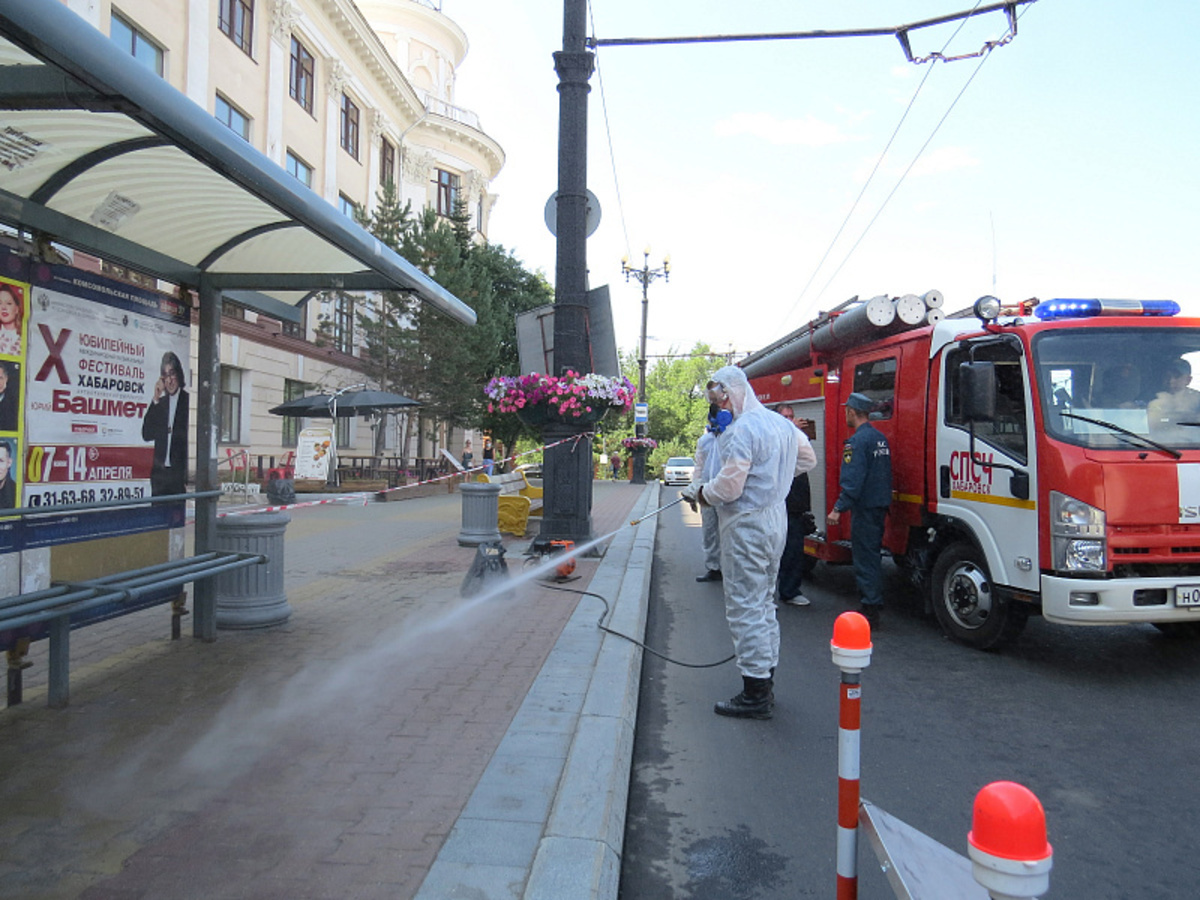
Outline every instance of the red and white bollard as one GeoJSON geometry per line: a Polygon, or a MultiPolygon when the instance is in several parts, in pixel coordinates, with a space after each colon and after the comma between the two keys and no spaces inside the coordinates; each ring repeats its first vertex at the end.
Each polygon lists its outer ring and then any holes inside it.
{"type": "Polygon", "coordinates": [[[1053,850],[1047,839],[1044,809],[1036,796],[1024,786],[1014,782],[998,781],[988,785],[979,791],[974,802],[972,828],[968,836],[968,851],[975,880],[986,889],[993,900],[1028,900],[1039,897],[1048,890],[1053,850]]]}
{"type": "Polygon", "coordinates": [[[836,859],[837,873],[837,900],[857,900],[857,853],[860,794],[860,773],[861,671],[869,665],[872,649],[870,626],[865,617],[856,611],[840,614],[835,622],[831,647],[833,663],[841,669],[841,691],[839,713],[838,794],[838,826],[836,859]]]}

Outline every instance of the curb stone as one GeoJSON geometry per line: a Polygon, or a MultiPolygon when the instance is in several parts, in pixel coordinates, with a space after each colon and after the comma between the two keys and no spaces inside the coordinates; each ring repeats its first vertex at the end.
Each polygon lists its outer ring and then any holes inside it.
{"type": "MultiPolygon", "coordinates": [[[[416,900],[558,900],[573,896],[613,900],[617,897],[642,657],[641,647],[596,628],[605,609],[596,598],[584,596],[564,628],[416,896],[416,900]]],[[[653,517],[616,533],[590,582],[588,590],[609,600],[609,628],[640,639],[644,636],[657,520],[653,517]]],[[[658,505],[659,484],[653,483],[642,492],[630,515],[634,520],[658,505]]]]}

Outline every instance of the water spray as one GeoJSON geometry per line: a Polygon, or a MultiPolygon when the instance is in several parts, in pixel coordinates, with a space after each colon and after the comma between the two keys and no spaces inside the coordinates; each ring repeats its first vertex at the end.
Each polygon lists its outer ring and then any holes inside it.
{"type": "Polygon", "coordinates": [[[574,572],[576,559],[596,546],[607,542],[626,527],[633,526],[687,499],[681,496],[672,502],[649,512],[607,534],[579,546],[568,540],[551,541],[544,552],[532,555],[519,577],[513,578],[509,573],[504,557],[504,547],[498,541],[479,545],[474,562],[463,583],[462,596],[471,598],[473,603],[485,602],[496,596],[511,597],[513,588],[523,583],[542,578],[541,588],[595,598],[602,604],[603,610],[596,624],[602,632],[630,642],[646,652],[672,664],[697,669],[717,667],[728,663],[736,658],[734,654],[713,662],[695,663],[678,660],[668,656],[633,637],[610,628],[607,623],[612,611],[607,598],[596,592],[554,585],[580,579],[574,572]]]}
{"type": "Polygon", "coordinates": [[[508,567],[504,558],[506,551],[501,542],[485,542],[478,545],[476,554],[460,588],[460,595],[465,598],[476,597],[489,588],[503,599],[508,599],[512,592],[503,590],[503,585],[508,579],[508,567]]]}

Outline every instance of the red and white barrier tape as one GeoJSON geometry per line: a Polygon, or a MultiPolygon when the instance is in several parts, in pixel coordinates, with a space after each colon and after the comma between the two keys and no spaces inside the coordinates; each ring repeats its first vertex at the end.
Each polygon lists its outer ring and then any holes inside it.
{"type": "MultiPolygon", "coordinates": [[[[383,490],[345,495],[332,498],[289,504],[233,510],[218,513],[218,517],[238,516],[283,511],[305,507],[336,503],[362,502],[365,506],[372,494],[385,494],[442,482],[459,477],[487,471],[487,464],[452,472],[430,479],[415,482],[383,490]]],[[[593,433],[588,432],[566,438],[519,454],[493,461],[493,466],[515,461],[523,457],[532,455],[569,442],[577,444],[583,437],[594,437],[593,433]]]]}

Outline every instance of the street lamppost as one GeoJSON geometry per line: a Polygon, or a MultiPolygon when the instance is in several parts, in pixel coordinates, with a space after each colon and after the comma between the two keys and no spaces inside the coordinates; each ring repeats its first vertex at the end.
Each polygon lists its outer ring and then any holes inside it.
{"type": "MultiPolygon", "coordinates": [[[[639,403],[646,403],[646,354],[648,310],[648,285],[658,277],[669,280],[670,262],[669,255],[665,257],[660,268],[652,269],[649,264],[650,248],[646,247],[644,251],[644,263],[642,269],[630,268],[628,256],[622,258],[622,270],[628,283],[631,276],[642,284],[642,316],[639,361],[639,403]]],[[[633,452],[633,467],[631,483],[638,484],[645,484],[645,463],[646,447],[637,445],[633,452]]],[[[647,430],[647,422],[635,422],[635,435],[640,438],[645,438],[647,430]]]]}

